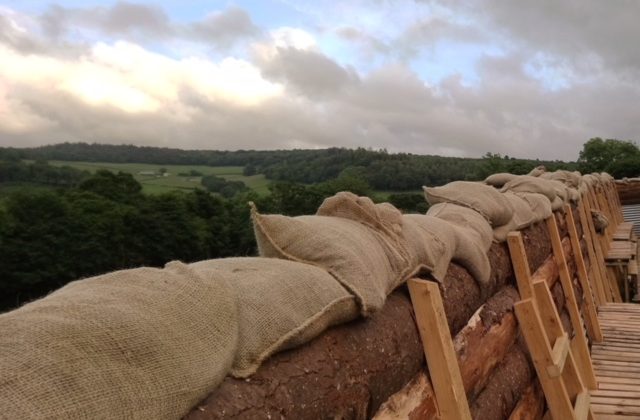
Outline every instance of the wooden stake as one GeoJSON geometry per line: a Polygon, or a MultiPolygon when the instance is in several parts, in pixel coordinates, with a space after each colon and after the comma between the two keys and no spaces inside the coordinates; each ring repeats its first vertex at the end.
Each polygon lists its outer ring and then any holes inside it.
{"type": "Polygon", "coordinates": [[[430,375],[436,396],[441,420],[470,420],[471,416],[456,356],[446,318],[438,285],[434,282],[417,279],[409,279],[408,285],[415,312],[416,319],[423,345],[430,375]]]}
{"type": "Polygon", "coordinates": [[[587,341],[583,331],[583,326],[576,300],[571,277],[570,277],[555,217],[553,215],[547,219],[547,225],[549,232],[554,255],[558,266],[560,278],[565,296],[566,300],[566,306],[570,315],[571,321],[575,334],[573,342],[574,354],[582,380],[589,389],[597,389],[597,383],[592,365],[587,341]]]}
{"type": "Polygon", "coordinates": [[[592,289],[589,281],[575,224],[571,207],[570,205],[565,205],[566,222],[569,235],[571,240],[574,259],[577,268],[578,276],[583,292],[585,307],[585,322],[588,333],[594,342],[602,342],[603,338],[602,332],[598,320],[592,289]]]}

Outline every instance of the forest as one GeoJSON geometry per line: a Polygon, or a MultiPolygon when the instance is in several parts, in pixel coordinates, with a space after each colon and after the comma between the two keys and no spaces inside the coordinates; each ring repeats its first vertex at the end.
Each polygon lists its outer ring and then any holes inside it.
{"type": "Polygon", "coordinates": [[[581,169],[586,172],[607,170],[618,176],[637,176],[640,172],[640,153],[634,143],[595,138],[586,143],[577,162],[525,160],[489,153],[481,158],[473,159],[397,154],[361,149],[294,150],[290,151],[188,151],[172,149],[78,143],[67,143],[30,149],[0,148],[0,312],[10,309],[55,290],[70,281],[114,270],[140,266],[161,266],[171,260],[193,261],[230,256],[254,255],[256,251],[247,202],[253,201],[262,212],[295,215],[314,213],[323,200],[339,191],[347,190],[372,197],[375,201],[388,201],[405,212],[426,212],[427,204],[419,190],[422,185],[440,185],[455,180],[480,180],[496,172],[528,173],[533,167],[543,164],[549,169],[581,169]],[[91,173],[64,166],[58,167],[48,164],[49,160],[201,165],[240,165],[248,176],[262,172],[271,182],[268,195],[259,194],[236,181],[230,182],[213,175],[202,177],[202,189],[155,194],[144,194],[140,183],[129,173],[101,170],[91,173]]]}

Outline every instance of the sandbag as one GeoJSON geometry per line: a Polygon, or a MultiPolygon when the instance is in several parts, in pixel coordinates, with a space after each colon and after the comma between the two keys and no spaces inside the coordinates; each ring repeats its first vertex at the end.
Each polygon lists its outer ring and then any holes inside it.
{"type": "Polygon", "coordinates": [[[350,192],[340,192],[335,195],[325,199],[317,211],[315,215],[326,216],[340,217],[353,220],[385,233],[392,237],[400,234],[402,229],[402,214],[399,210],[389,203],[375,204],[369,197],[363,196],[358,196],[350,192]]]}
{"type": "Polygon", "coordinates": [[[223,380],[233,363],[238,338],[236,300],[233,290],[224,279],[201,277],[182,263],[170,263],[164,269],[144,268],[120,271],[70,283],[52,294],[0,316],[0,397],[1,417],[9,419],[92,419],[97,417],[107,419],[179,419],[223,380]]]}
{"type": "MultiPolygon", "coordinates": [[[[449,221],[428,215],[411,215],[403,216],[406,225],[414,229],[418,229],[426,234],[423,240],[436,258],[433,275],[436,280],[443,281],[450,261],[455,261],[468,270],[480,286],[483,292],[490,290],[493,285],[489,285],[491,270],[485,247],[476,233],[465,227],[456,225],[449,221]],[[436,246],[430,238],[436,238],[443,244],[436,246]]],[[[422,242],[414,240],[408,240],[413,249],[419,250],[422,242]]]]}
{"type": "Polygon", "coordinates": [[[440,203],[450,203],[459,205],[470,208],[476,211],[486,218],[492,226],[499,226],[509,222],[512,216],[512,210],[507,200],[493,187],[478,182],[456,181],[443,186],[433,188],[423,187],[426,198],[430,205],[434,205],[440,203]]]}
{"type": "Polygon", "coordinates": [[[459,227],[467,229],[471,233],[476,235],[477,240],[485,252],[490,248],[492,241],[492,230],[487,220],[479,213],[469,208],[450,203],[441,203],[431,206],[427,212],[427,215],[440,219],[445,220],[459,227]]]}
{"type": "Polygon", "coordinates": [[[505,184],[518,176],[510,173],[497,173],[489,176],[484,180],[485,183],[492,186],[496,188],[501,188],[505,184]]]}
{"type": "Polygon", "coordinates": [[[540,178],[554,180],[562,182],[566,185],[573,188],[577,188],[580,184],[581,176],[580,172],[576,171],[572,172],[565,170],[558,170],[553,172],[547,172],[540,175],[540,178]]]}
{"type": "Polygon", "coordinates": [[[543,165],[539,165],[530,171],[527,175],[530,176],[534,177],[538,177],[545,173],[546,171],[546,167],[543,165]]]}
{"type": "Polygon", "coordinates": [[[450,262],[456,250],[456,233],[451,224],[443,220],[430,216],[414,214],[402,215],[403,221],[403,235],[408,246],[408,249],[411,256],[412,266],[416,268],[416,274],[420,271],[428,271],[436,280],[443,282],[450,262]]]}
{"type": "Polygon", "coordinates": [[[355,295],[360,306],[362,315],[367,316],[383,306],[387,295],[396,287],[403,282],[412,270],[407,253],[398,250],[397,243],[386,235],[361,223],[341,217],[319,216],[305,216],[291,217],[280,215],[260,215],[254,206],[251,212],[258,249],[260,256],[292,260],[322,267],[335,277],[345,288],[355,295]]]}
{"type": "Polygon", "coordinates": [[[556,197],[551,203],[551,207],[552,211],[563,211],[565,202],[559,197],[556,197]]]}
{"type": "Polygon", "coordinates": [[[512,231],[520,230],[527,227],[536,221],[536,216],[533,211],[528,202],[514,193],[510,192],[505,192],[504,195],[509,201],[514,210],[514,214],[510,222],[502,226],[493,229],[493,240],[498,243],[503,242],[507,239],[507,234],[512,231]]]}
{"type": "Polygon", "coordinates": [[[505,184],[501,190],[503,192],[510,191],[516,193],[521,193],[521,192],[542,194],[552,201],[556,198],[557,194],[556,190],[557,186],[552,181],[536,177],[525,175],[517,177],[505,184]]]}
{"type": "Polygon", "coordinates": [[[516,195],[523,199],[529,206],[533,214],[533,223],[546,219],[552,215],[551,203],[547,197],[542,194],[521,192],[520,193],[516,193],[516,195]]]}
{"type": "Polygon", "coordinates": [[[334,278],[322,268],[296,262],[271,258],[242,257],[208,260],[190,264],[191,269],[203,278],[222,278],[233,288],[238,300],[238,344],[230,374],[236,377],[246,377],[254,373],[263,361],[278,351],[298,346],[309,341],[331,326],[349,321],[358,317],[359,311],[355,298],[334,278]]]}
{"type": "Polygon", "coordinates": [[[596,229],[597,233],[601,234],[605,234],[604,233],[606,229],[609,225],[609,221],[607,217],[601,212],[597,210],[591,210],[592,217],[595,229],[596,229]]]}

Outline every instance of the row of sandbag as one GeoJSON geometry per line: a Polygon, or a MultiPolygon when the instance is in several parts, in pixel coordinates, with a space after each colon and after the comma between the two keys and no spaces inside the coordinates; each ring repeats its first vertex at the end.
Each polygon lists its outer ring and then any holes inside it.
{"type": "Polygon", "coordinates": [[[45,298],[0,316],[0,403],[6,418],[93,418],[97,415],[112,418],[180,418],[228,374],[244,377],[255,371],[262,361],[274,352],[305,343],[332,325],[373,313],[383,305],[388,293],[411,276],[425,271],[441,281],[452,259],[467,268],[485,292],[490,290],[487,251],[496,235],[496,228],[516,223],[516,229],[550,215],[550,197],[523,190],[512,193],[523,202],[482,183],[453,183],[426,192],[433,204],[427,215],[404,215],[388,203],[374,204],[370,199],[343,192],[326,200],[314,216],[262,215],[252,209],[256,237],[261,255],[274,258],[236,258],[204,261],[194,264],[170,263],[163,269],[142,268],[122,271],[71,283],[45,298]],[[488,199],[471,200],[481,189],[488,199]],[[525,204],[534,217],[523,216],[525,204]]]}

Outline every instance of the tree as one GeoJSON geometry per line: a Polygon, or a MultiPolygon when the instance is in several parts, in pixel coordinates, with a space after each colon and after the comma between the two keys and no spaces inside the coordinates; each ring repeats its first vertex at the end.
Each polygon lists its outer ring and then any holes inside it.
{"type": "Polygon", "coordinates": [[[584,144],[583,149],[580,153],[578,161],[580,170],[584,173],[597,172],[605,171],[610,173],[619,172],[618,167],[622,162],[627,161],[621,165],[629,168],[629,161],[640,158],[640,151],[635,143],[628,141],[624,141],[613,139],[602,139],[597,137],[591,139],[584,144]]]}

